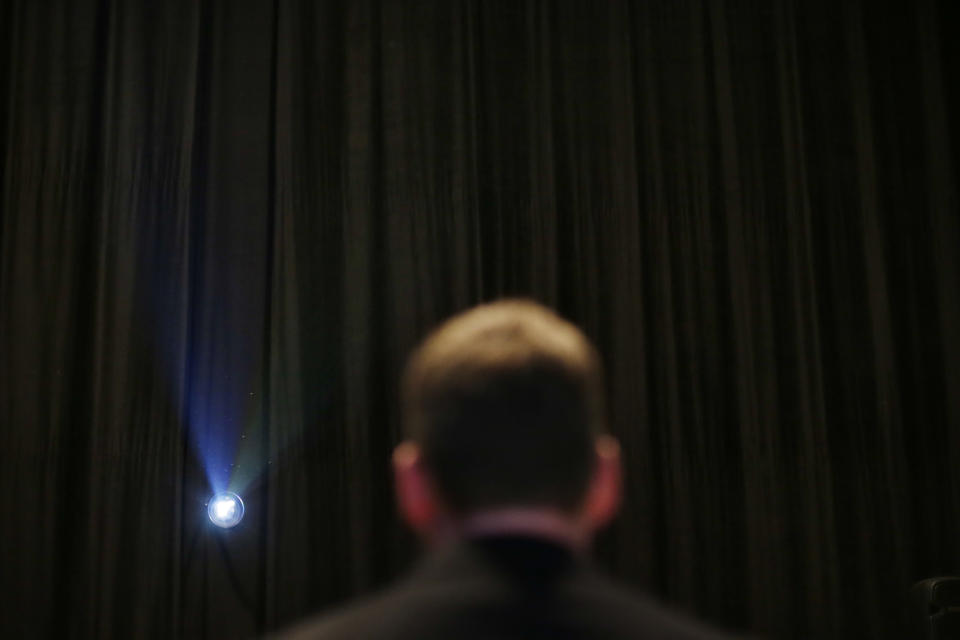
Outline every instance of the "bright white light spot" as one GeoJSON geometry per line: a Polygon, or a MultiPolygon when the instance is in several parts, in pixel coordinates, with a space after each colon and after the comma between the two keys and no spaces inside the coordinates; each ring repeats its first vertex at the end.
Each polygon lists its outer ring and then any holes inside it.
{"type": "Polygon", "coordinates": [[[226,499],[220,499],[214,505],[214,512],[217,519],[222,521],[230,518],[235,511],[236,505],[232,500],[226,499]]]}
{"type": "Polygon", "coordinates": [[[243,516],[244,510],[244,506],[241,499],[237,494],[230,492],[224,492],[214,496],[210,501],[208,505],[208,516],[212,523],[217,526],[223,528],[229,528],[234,526],[239,523],[243,516]]]}

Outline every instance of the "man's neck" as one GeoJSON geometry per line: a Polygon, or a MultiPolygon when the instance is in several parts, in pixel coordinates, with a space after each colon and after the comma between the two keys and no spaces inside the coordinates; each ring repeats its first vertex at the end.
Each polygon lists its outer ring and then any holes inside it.
{"type": "Polygon", "coordinates": [[[459,520],[452,526],[451,535],[457,538],[470,538],[492,536],[517,535],[544,539],[559,544],[576,552],[586,552],[590,545],[590,535],[575,517],[555,509],[522,507],[508,507],[477,512],[459,520]]]}

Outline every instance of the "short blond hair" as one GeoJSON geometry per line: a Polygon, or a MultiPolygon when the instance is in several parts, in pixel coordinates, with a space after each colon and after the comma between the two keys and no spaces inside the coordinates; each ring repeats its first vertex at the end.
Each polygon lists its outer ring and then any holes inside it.
{"type": "Polygon", "coordinates": [[[605,430],[605,417],[602,364],[596,349],[578,328],[549,309],[529,299],[504,299],[474,307],[447,320],[427,337],[409,359],[401,384],[402,417],[407,436],[420,444],[427,466],[435,476],[441,492],[453,510],[466,511],[493,506],[538,504],[574,509],[583,497],[592,462],[594,438],[605,430]]]}

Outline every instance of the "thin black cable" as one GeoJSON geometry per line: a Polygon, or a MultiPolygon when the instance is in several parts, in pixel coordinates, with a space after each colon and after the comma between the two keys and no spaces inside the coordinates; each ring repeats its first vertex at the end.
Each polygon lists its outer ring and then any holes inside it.
{"type": "MultiPolygon", "coordinates": [[[[255,606],[251,596],[244,589],[240,578],[233,563],[228,549],[224,541],[224,537],[229,534],[225,531],[214,531],[211,535],[215,540],[227,571],[227,576],[241,603],[248,610],[252,610],[255,606]]],[[[258,634],[262,633],[258,630],[258,634]]]]}

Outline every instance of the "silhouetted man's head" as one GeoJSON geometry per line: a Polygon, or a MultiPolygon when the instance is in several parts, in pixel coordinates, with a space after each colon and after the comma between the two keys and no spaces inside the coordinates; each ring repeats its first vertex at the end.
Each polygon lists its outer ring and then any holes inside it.
{"type": "MultiPolygon", "coordinates": [[[[414,448],[423,483],[429,482],[434,501],[457,517],[496,508],[548,508],[575,516],[584,509],[598,465],[598,438],[605,430],[602,367],[595,349],[577,328],[543,306],[524,300],[504,300],[477,307],[450,319],[430,335],[410,359],[402,381],[403,418],[408,442],[397,450],[402,457],[405,446],[414,448]]],[[[619,457],[615,458],[616,471],[608,488],[617,494],[608,501],[614,511],[619,497],[619,457]]],[[[400,494],[401,507],[410,519],[410,506],[400,494]]],[[[613,515],[605,512],[604,521],[613,515]]]]}

